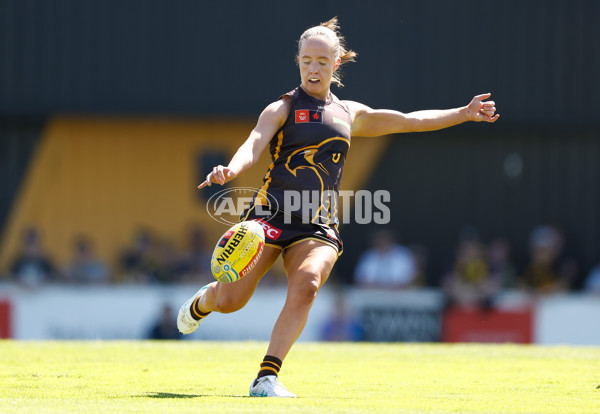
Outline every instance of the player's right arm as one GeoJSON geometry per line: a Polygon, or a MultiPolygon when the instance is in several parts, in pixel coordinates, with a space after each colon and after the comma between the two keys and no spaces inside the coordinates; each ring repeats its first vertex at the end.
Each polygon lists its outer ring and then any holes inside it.
{"type": "Polygon", "coordinates": [[[198,186],[199,189],[210,186],[214,183],[222,185],[231,180],[255,164],[275,133],[282,127],[286,120],[290,109],[290,103],[289,99],[283,98],[268,105],[263,111],[259,117],[257,124],[246,140],[239,148],[227,166],[219,165],[214,167],[211,173],[207,175],[205,181],[198,186]]]}

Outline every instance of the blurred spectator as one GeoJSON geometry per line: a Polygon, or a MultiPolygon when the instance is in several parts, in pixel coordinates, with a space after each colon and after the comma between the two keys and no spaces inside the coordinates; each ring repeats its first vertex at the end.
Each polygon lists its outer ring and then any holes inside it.
{"type": "Polygon", "coordinates": [[[152,246],[150,259],[147,263],[147,276],[149,281],[161,283],[171,283],[175,281],[176,275],[180,273],[182,258],[181,260],[182,253],[177,250],[172,242],[165,240],[155,240],[152,246]]]}
{"type": "Polygon", "coordinates": [[[410,286],[413,284],[417,276],[418,269],[411,250],[397,243],[393,233],[388,230],[380,230],[373,235],[371,241],[371,248],[364,253],[360,258],[354,273],[354,280],[359,286],[368,287],[391,287],[402,288],[410,286]]]}
{"type": "Polygon", "coordinates": [[[335,307],[332,312],[330,317],[326,322],[322,328],[322,332],[321,339],[325,341],[359,341],[363,339],[363,330],[361,325],[357,318],[352,313],[347,310],[345,303],[345,298],[343,292],[337,292],[334,302],[335,307]]]}
{"type": "Polygon", "coordinates": [[[35,286],[39,284],[54,279],[54,267],[49,257],[45,254],[42,246],[40,232],[34,227],[30,227],[23,232],[22,246],[17,256],[10,265],[10,269],[12,278],[28,286],[35,286]]]}
{"type": "Polygon", "coordinates": [[[427,247],[421,244],[411,244],[409,247],[412,253],[415,265],[415,277],[412,285],[419,286],[423,286],[427,285],[427,265],[429,253],[427,247]]]}
{"type": "Polygon", "coordinates": [[[202,283],[212,279],[210,268],[210,264],[212,252],[207,246],[205,236],[202,228],[198,226],[194,226],[190,231],[188,237],[188,245],[187,250],[183,254],[180,268],[178,274],[178,281],[189,283],[202,283]]]}
{"type": "Polygon", "coordinates": [[[182,339],[182,334],[178,331],[176,323],[176,317],[170,305],[166,304],[162,307],[161,313],[158,319],[151,328],[146,339],[166,340],[182,339]]]}
{"type": "Polygon", "coordinates": [[[134,237],[133,244],[121,254],[120,261],[121,270],[124,274],[124,281],[151,283],[155,282],[164,283],[172,282],[175,274],[179,265],[179,254],[174,247],[172,243],[157,239],[148,229],[141,229],[134,237]]]}
{"type": "Polygon", "coordinates": [[[600,294],[600,264],[594,267],[586,278],[583,285],[583,290],[586,292],[596,294],[600,294]]]}
{"type": "Polygon", "coordinates": [[[575,279],[577,271],[577,263],[572,259],[563,259],[564,239],[562,234],[557,228],[550,226],[539,226],[532,231],[530,238],[530,260],[523,273],[521,278],[521,282],[525,288],[531,290],[535,293],[549,293],[563,291],[569,289],[572,282],[575,279]]]}
{"type": "Polygon", "coordinates": [[[448,306],[477,306],[488,309],[493,306],[494,299],[499,290],[499,282],[490,276],[490,267],[487,260],[485,246],[476,238],[468,237],[460,241],[454,264],[452,270],[443,278],[442,287],[446,296],[448,306]]]}
{"type": "Polygon", "coordinates": [[[86,236],[80,236],[74,241],[73,248],[73,256],[70,262],[67,266],[64,277],[66,281],[78,283],[105,284],[110,282],[110,273],[107,265],[95,255],[91,241],[86,236]]]}
{"type": "Polygon", "coordinates": [[[135,233],[132,245],[126,249],[121,255],[119,262],[121,269],[124,273],[124,277],[125,281],[134,281],[139,282],[148,280],[148,270],[152,261],[151,254],[152,235],[147,229],[141,229],[136,235],[135,233]]]}
{"type": "Polygon", "coordinates": [[[509,241],[501,236],[492,240],[488,246],[487,257],[489,275],[489,279],[495,283],[500,290],[515,288],[516,284],[517,276],[516,268],[513,263],[511,257],[511,247],[509,241]]]}

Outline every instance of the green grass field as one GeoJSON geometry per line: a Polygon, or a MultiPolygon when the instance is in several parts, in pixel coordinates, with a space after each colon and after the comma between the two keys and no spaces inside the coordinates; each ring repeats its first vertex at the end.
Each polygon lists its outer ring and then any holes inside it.
{"type": "Polygon", "coordinates": [[[600,349],[585,347],[551,347],[504,345],[390,344],[297,343],[285,362],[280,378],[290,390],[298,395],[298,399],[247,398],[248,388],[266,348],[266,343],[248,342],[32,342],[0,341],[0,413],[48,412],[115,413],[373,413],[600,413],[600,349]]]}

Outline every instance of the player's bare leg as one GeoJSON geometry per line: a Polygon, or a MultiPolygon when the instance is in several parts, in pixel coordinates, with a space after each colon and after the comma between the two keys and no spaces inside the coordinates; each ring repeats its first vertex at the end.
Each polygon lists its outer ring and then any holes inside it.
{"type": "Polygon", "coordinates": [[[301,333],[306,323],[310,309],[319,290],[327,280],[337,258],[337,251],[330,245],[313,240],[306,240],[288,249],[284,258],[284,265],[288,278],[288,285],[286,301],[272,332],[271,338],[267,353],[283,360],[301,333]]]}
{"type": "Polygon", "coordinates": [[[288,275],[288,285],[286,301],[273,330],[267,353],[263,360],[259,373],[250,388],[250,396],[257,397],[296,397],[293,393],[289,392],[278,379],[278,374],[283,360],[302,331],[306,323],[310,309],[318,291],[325,282],[337,258],[337,252],[332,246],[313,240],[306,240],[289,248],[284,257],[284,266],[288,275]]]}
{"type": "Polygon", "coordinates": [[[258,284],[264,275],[274,263],[281,252],[281,249],[265,246],[262,254],[260,260],[252,271],[247,275],[233,283],[221,283],[216,281],[209,284],[207,289],[198,302],[198,308],[203,312],[209,312],[214,311],[222,313],[229,313],[234,312],[244,307],[252,296],[258,284]]]}
{"type": "Polygon", "coordinates": [[[207,315],[214,311],[222,313],[228,313],[236,311],[244,307],[251,297],[261,279],[277,258],[282,251],[276,248],[265,246],[261,258],[253,270],[247,275],[233,283],[221,283],[216,281],[204,286],[193,296],[186,301],[180,309],[177,318],[177,324],[179,331],[185,334],[190,334],[196,330],[207,315]]]}

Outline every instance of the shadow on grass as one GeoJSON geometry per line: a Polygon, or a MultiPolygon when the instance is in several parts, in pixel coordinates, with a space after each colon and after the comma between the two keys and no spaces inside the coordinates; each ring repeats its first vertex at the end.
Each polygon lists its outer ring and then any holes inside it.
{"type": "Polygon", "coordinates": [[[136,396],[139,397],[151,398],[162,399],[186,399],[208,397],[216,397],[214,396],[223,397],[230,397],[245,398],[249,398],[248,396],[234,395],[219,395],[197,394],[181,394],[162,392],[151,392],[144,394],[136,396]]]}

